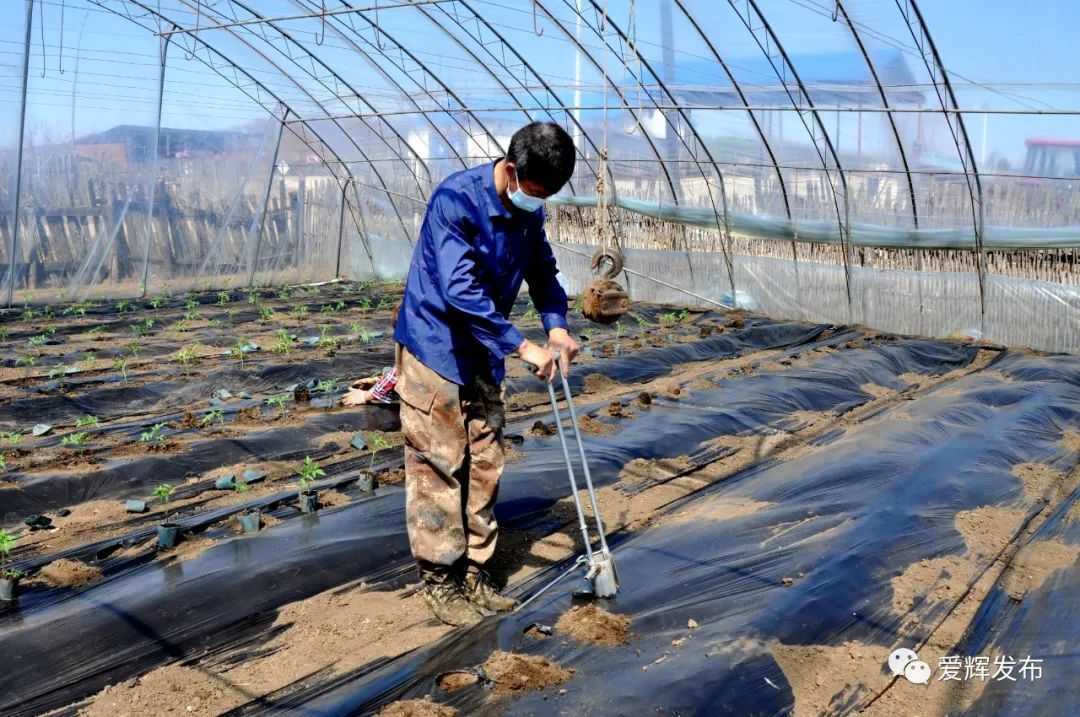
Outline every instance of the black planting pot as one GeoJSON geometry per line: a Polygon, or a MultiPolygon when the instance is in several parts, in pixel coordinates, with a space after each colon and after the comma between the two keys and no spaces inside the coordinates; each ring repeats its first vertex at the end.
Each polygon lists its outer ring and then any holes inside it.
{"type": "Polygon", "coordinates": [[[300,491],[299,498],[299,508],[302,513],[314,513],[318,508],[318,495],[316,491],[309,491],[300,491]]]}
{"type": "Polygon", "coordinates": [[[357,482],[357,486],[361,493],[369,493],[378,487],[378,481],[375,473],[368,471],[363,471],[360,476],[357,482]]]}
{"type": "Polygon", "coordinates": [[[6,578],[0,578],[0,601],[13,601],[15,598],[15,593],[17,588],[18,582],[16,579],[6,578]]]}
{"type": "Polygon", "coordinates": [[[157,543],[160,548],[165,549],[173,547],[178,540],[180,527],[176,524],[169,522],[157,525],[157,531],[158,539],[157,543]]]}
{"type": "Polygon", "coordinates": [[[244,533],[253,533],[258,532],[261,526],[261,517],[258,511],[247,511],[237,516],[244,533]]]}

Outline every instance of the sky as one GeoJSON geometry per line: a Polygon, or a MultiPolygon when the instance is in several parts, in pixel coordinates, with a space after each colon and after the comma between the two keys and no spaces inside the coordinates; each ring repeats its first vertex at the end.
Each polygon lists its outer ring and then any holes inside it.
{"type": "MultiPolygon", "coordinates": [[[[26,137],[31,144],[61,143],[120,124],[154,124],[160,41],[150,32],[85,0],[35,0],[31,45],[26,137]]],[[[1080,66],[1075,53],[1080,6],[1075,0],[1042,0],[1026,3],[1002,0],[923,0],[920,4],[956,88],[961,108],[1080,108],[1080,66]]],[[[174,42],[169,48],[163,109],[164,126],[211,129],[264,128],[267,112],[240,89],[174,42]]],[[[469,103],[503,107],[507,100],[492,76],[479,71],[452,39],[412,9],[381,12],[380,26],[389,36],[379,39],[368,25],[353,19],[371,40],[392,47],[390,35],[416,50],[415,60],[426,64],[469,103]]],[[[363,108],[402,110],[409,100],[330,31],[321,46],[314,45],[321,23],[300,20],[283,25],[304,40],[364,98],[355,98],[323,68],[311,66],[328,87],[307,76],[305,83],[333,114],[349,114],[363,108]]],[[[572,102],[576,70],[565,32],[542,15],[533,18],[531,0],[474,0],[477,6],[552,85],[563,102],[572,102]]],[[[760,5],[792,58],[858,50],[845,24],[830,21],[830,0],[761,0],[760,5]]],[[[967,117],[968,129],[978,159],[997,156],[1020,161],[1027,136],[1080,138],[1080,116],[991,115],[967,117]]],[[[0,0],[9,18],[0,32],[0,144],[13,144],[18,117],[23,47],[23,0],[0,0]]],[[[902,47],[920,82],[928,79],[894,0],[848,0],[847,6],[870,48],[902,47]]],[[[760,56],[760,51],[729,5],[718,0],[690,0],[686,3],[723,56],[738,68],[740,59],[760,56]]],[[[314,100],[221,30],[204,33],[232,59],[306,113],[314,111],[314,100]]],[[[659,73],[663,62],[658,0],[638,0],[637,45],[659,73]]],[[[710,51],[678,12],[674,19],[676,85],[679,64],[709,61],[710,51]]],[[[749,136],[745,113],[701,113],[702,132],[718,135],[749,136]]],[[[415,79],[422,73],[411,58],[389,72],[414,98],[439,89],[433,80],[415,79]]],[[[638,70],[631,57],[599,53],[600,39],[586,28],[585,39],[612,77],[623,80],[638,70]]],[[[867,119],[859,130],[868,148],[886,142],[885,127],[879,116],[867,119]]],[[[600,71],[585,60],[581,76],[588,101],[599,101],[600,71]]],[[[610,22],[629,32],[631,25],[627,0],[609,1],[610,22]]],[[[295,6],[283,0],[249,0],[267,15],[295,12],[295,6]]],[[[851,146],[855,119],[838,117],[839,144],[851,146]]],[[[569,19],[574,0],[544,0],[557,17],[569,19]]],[[[938,118],[929,120],[941,152],[948,152],[946,126],[938,118]]],[[[521,66],[496,71],[502,80],[512,73],[535,86],[532,76],[521,66]]],[[[627,118],[612,112],[609,131],[624,131],[627,118]]],[[[786,138],[799,131],[795,116],[787,117],[786,138]]],[[[180,8],[184,0],[160,0],[163,7],[180,8]]],[[[256,93],[248,77],[238,74],[234,78],[256,93]]],[[[268,50],[267,57],[287,65],[289,60],[268,50]]],[[[539,88],[537,102],[554,102],[539,88]]],[[[107,6],[120,8],[120,0],[101,0],[107,6]]],[[[761,85],[775,85],[775,78],[762,77],[761,85]]],[[[915,137],[914,123],[907,120],[906,131],[915,137]]],[[[398,116],[395,120],[402,129],[410,124],[398,116]]],[[[451,33],[468,42],[462,30],[451,33]]],[[[931,107],[937,98],[926,92],[931,107]]]]}

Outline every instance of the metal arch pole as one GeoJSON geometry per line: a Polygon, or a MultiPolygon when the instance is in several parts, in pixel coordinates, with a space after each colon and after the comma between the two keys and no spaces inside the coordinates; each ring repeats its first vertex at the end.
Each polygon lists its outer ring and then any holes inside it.
{"type": "Polygon", "coordinates": [[[721,54],[717,51],[711,39],[705,34],[697,21],[686,9],[683,0],[673,0],[675,4],[680,10],[704,42],[728,78],[744,106],[759,137],[776,171],[787,218],[792,221],[792,214],[785,180],[780,170],[780,166],[770,142],[740,85],[721,54]]]}
{"type": "MultiPolygon", "coordinates": [[[[708,190],[710,203],[715,216],[722,216],[723,227],[718,227],[721,231],[724,242],[729,242],[731,237],[730,216],[724,177],[709,149],[683,108],[679,107],[673,95],[648,61],[639,53],[636,43],[631,43],[629,38],[620,28],[610,16],[607,21],[623,41],[631,47],[636,57],[653,77],[663,92],[676,107],[676,111],[689,129],[701,147],[717,175],[720,193],[722,214],[717,211],[716,203],[709,180],[696,158],[695,154],[665,112],[661,112],[671,129],[691,156],[695,156],[695,164],[708,190]]],[[[727,267],[733,304],[736,300],[733,260],[730,255],[730,247],[723,245],[724,249],[724,256],[727,267]]],[[[636,76],[631,70],[631,75],[638,82],[639,88],[643,90],[643,78],[636,76]]],[[[602,10],[595,0],[589,0],[596,11],[602,10]]],[[[692,264],[687,248],[686,257],[692,273],[692,264]]],[[[611,49],[610,45],[601,37],[601,41],[611,49]]]]}
{"type": "MultiPolygon", "coordinates": [[[[267,20],[265,23],[289,42],[302,50],[309,57],[330,73],[335,80],[342,83],[355,97],[370,109],[374,111],[374,106],[346,80],[330,66],[305,47],[302,43],[298,42],[287,32],[279,27],[275,22],[267,20]]],[[[430,170],[425,159],[420,157],[411,146],[385,118],[379,118],[382,122],[409,150],[423,168],[429,184],[432,180],[430,170]]],[[[409,170],[410,174],[415,174],[402,154],[392,146],[390,142],[358,115],[359,119],[380,138],[386,146],[409,170]]],[[[307,74],[329,91],[330,87],[313,73],[306,70],[288,53],[284,53],[307,74]]],[[[239,0],[229,0],[236,5],[256,18],[262,18],[259,14],[249,8],[239,0]]],[[[419,194],[425,194],[418,178],[416,182],[419,194]]],[[[263,40],[280,51],[265,35],[261,34],[263,40]]]]}
{"type": "MultiPolygon", "coordinates": [[[[388,39],[396,45],[400,53],[406,56],[420,68],[426,76],[431,77],[453,100],[471,119],[475,120],[480,128],[495,144],[501,153],[505,155],[507,149],[501,146],[495,136],[482,121],[467,109],[465,104],[456,93],[431,70],[426,63],[421,60],[411,51],[394,37],[386,32],[385,28],[378,27],[362,13],[356,15],[372,28],[377,30],[380,35],[388,39]]],[[[392,62],[388,54],[376,46],[376,48],[383,57],[392,62]]],[[[417,83],[430,98],[430,94],[421,84],[417,83]]],[[[345,0],[341,0],[345,6],[349,6],[345,0]]],[[[398,66],[405,73],[405,68],[398,66]]]]}
{"type": "MultiPolygon", "coordinates": [[[[983,237],[985,222],[983,190],[976,160],[962,113],[949,111],[959,106],[945,67],[923,16],[915,0],[903,0],[909,5],[930,50],[934,65],[940,73],[950,107],[942,96],[937,82],[933,83],[955,143],[964,170],[972,205],[972,214],[980,298],[980,329],[985,330],[985,315],[986,311],[984,249],[983,237]],[[952,118],[956,121],[958,127],[953,127],[952,118]]],[[[895,1],[932,79],[936,73],[928,61],[920,40],[916,35],[908,14],[900,4],[901,0],[895,1]]]]}
{"type": "MultiPolygon", "coordinates": [[[[289,81],[314,104],[326,113],[326,108],[306,87],[284,69],[251,43],[234,30],[226,30],[228,32],[289,81]]],[[[360,154],[364,161],[368,161],[369,157],[348,131],[337,120],[333,120],[334,125],[345,135],[360,154]]],[[[408,239],[410,233],[396,204],[391,197],[390,203],[401,226],[404,234],[408,239]]],[[[374,165],[368,162],[376,178],[389,195],[390,191],[389,187],[379,171],[374,165]]],[[[185,5],[190,5],[192,0],[178,0],[185,5]]],[[[203,10],[208,9],[203,4],[203,10]]],[[[202,0],[193,0],[199,2],[202,0]]]]}
{"type": "Polygon", "coordinates": [[[341,271],[342,247],[344,242],[345,214],[347,199],[347,192],[350,178],[346,178],[342,186],[341,205],[339,216],[339,233],[335,264],[335,273],[334,278],[341,278],[341,271]]]}
{"type": "MultiPolygon", "coordinates": [[[[888,96],[881,82],[876,68],[859,32],[849,15],[841,0],[836,0],[836,6],[850,30],[865,60],[879,93],[883,105],[886,109],[890,108],[888,96]]],[[[908,185],[911,203],[914,226],[917,230],[919,223],[918,211],[913,177],[894,113],[886,111],[886,115],[896,142],[908,185]]]]}
{"type": "MultiPolygon", "coordinates": [[[[556,100],[561,110],[565,112],[565,105],[559,96],[545,79],[540,75],[520,52],[490,23],[482,16],[465,0],[459,0],[459,4],[466,8],[473,16],[481,24],[498,39],[502,46],[514,55],[522,64],[536,78],[547,93],[556,100]]],[[[452,16],[442,6],[434,6],[450,19],[451,19],[495,60],[497,59],[491,49],[476,36],[472,34],[464,24],[452,16]]],[[[572,111],[566,113],[579,133],[588,143],[595,153],[599,156],[599,147],[581,124],[578,116],[572,111]]],[[[584,152],[579,149],[586,164],[596,177],[597,172],[588,159],[584,152]]],[[[540,103],[546,113],[554,119],[551,108],[540,103]]],[[[607,174],[614,182],[614,177],[609,167],[607,174]]],[[[528,91],[524,81],[519,81],[522,87],[528,91]]]]}
{"type": "MultiPolygon", "coordinates": [[[[756,0],[745,0],[747,9],[752,9],[761,26],[778,50],[786,68],[790,71],[815,123],[821,133],[827,152],[823,151],[814,133],[802,113],[799,113],[800,120],[814,145],[831,188],[843,252],[843,261],[846,295],[848,300],[849,318],[852,311],[851,263],[851,248],[845,221],[846,211],[842,212],[839,203],[839,196],[826,154],[830,157],[839,175],[844,203],[848,204],[848,188],[842,165],[825,125],[795,67],[779,39],[758,6],[756,0]]],[[[728,0],[731,6],[765,56],[793,105],[800,105],[791,94],[790,88],[765,47],[756,33],[748,13],[745,17],[735,5],[741,0],[728,0]]]]}
{"type": "Polygon", "coordinates": [[[359,184],[354,181],[352,183],[356,200],[358,221],[357,228],[359,233],[371,266],[374,275],[375,269],[373,254],[371,248],[369,234],[366,227],[359,191],[359,184]]]}
{"type": "Polygon", "coordinates": [[[275,174],[277,170],[277,166],[283,131],[285,125],[284,121],[288,115],[287,109],[279,122],[277,137],[269,173],[265,188],[259,230],[256,235],[255,245],[250,264],[247,285],[252,287],[262,241],[262,237],[265,231],[268,209],[268,204],[275,174]]]}
{"type": "MultiPolygon", "coordinates": [[[[554,121],[554,116],[550,110],[543,109],[537,110],[530,110],[523,105],[515,94],[505,82],[481,60],[479,56],[461,40],[427,13],[426,9],[422,7],[416,7],[420,12],[459,47],[478,65],[484,69],[514,103],[517,110],[523,113],[528,121],[534,121],[530,111],[546,113],[554,121]]],[[[538,106],[543,107],[543,103],[536,97],[523,81],[515,77],[518,83],[536,101],[538,106]]],[[[570,181],[570,187],[573,192],[573,185],[570,181]]],[[[507,111],[515,110],[509,107],[507,111]]],[[[594,177],[597,173],[593,169],[594,177]]],[[[586,164],[592,169],[591,165],[586,164]]]]}
{"type": "MultiPolygon", "coordinates": [[[[220,58],[231,68],[245,77],[259,90],[265,92],[280,106],[287,110],[286,114],[297,115],[286,101],[219,50],[193,34],[192,39],[220,58]]],[[[272,111],[263,104],[264,100],[252,94],[235,80],[231,80],[217,67],[196,55],[195,59],[205,65],[231,84],[238,90],[268,111],[272,111]]],[[[174,25],[172,20],[142,0],[123,0],[128,4],[134,5],[151,15],[174,25]]],[[[121,13],[117,10],[104,4],[102,0],[87,0],[105,11],[126,19],[148,30],[152,30],[128,15],[121,13]]],[[[335,165],[344,167],[345,163],[340,154],[324,141],[319,132],[311,130],[318,140],[333,156],[335,165]]],[[[318,149],[305,137],[290,128],[290,132],[317,155],[318,149]]],[[[330,163],[323,163],[332,170],[330,163]]]]}
{"type": "Polygon", "coordinates": [[[156,121],[150,164],[147,214],[146,237],[144,249],[144,260],[142,269],[140,297],[145,298],[148,290],[148,277],[151,247],[151,238],[153,234],[154,220],[154,209],[157,179],[156,173],[159,150],[163,103],[163,92],[167,62],[167,53],[171,37],[163,36],[160,42],[160,66],[157,96],[156,121]]]}
{"type": "MultiPolygon", "coordinates": [[[[560,22],[554,16],[540,0],[536,0],[535,7],[545,14],[554,25],[576,45],[580,48],[582,54],[602,75],[606,84],[616,93],[622,103],[634,118],[636,123],[640,124],[639,118],[630,105],[616,83],[612,80],[606,71],[602,66],[584,46],[579,44],[574,40],[573,33],[560,22]]],[[[679,198],[672,178],[654,142],[647,132],[642,133],[658,163],[669,187],[674,203],[679,205],[679,198]]]]}
{"type": "Polygon", "coordinates": [[[19,125],[17,136],[17,143],[13,222],[10,245],[6,303],[9,308],[12,304],[17,263],[18,240],[19,236],[22,193],[22,173],[28,82],[33,16],[33,0],[26,0],[26,12],[19,125]]]}
{"type": "MultiPolygon", "coordinates": [[[[328,21],[327,26],[331,28],[336,35],[345,42],[355,51],[361,55],[369,65],[400,92],[402,97],[412,104],[417,112],[422,112],[420,106],[416,101],[395,78],[385,71],[370,55],[345,33],[344,29],[352,29],[339,19],[335,21],[328,21]]],[[[463,169],[468,166],[464,159],[436,123],[424,114],[426,121],[458,160],[463,169]]],[[[378,116],[385,116],[386,113],[374,112],[378,116]]],[[[300,7],[299,0],[293,0],[293,3],[300,7]]],[[[371,105],[365,101],[365,104],[371,105]]]]}

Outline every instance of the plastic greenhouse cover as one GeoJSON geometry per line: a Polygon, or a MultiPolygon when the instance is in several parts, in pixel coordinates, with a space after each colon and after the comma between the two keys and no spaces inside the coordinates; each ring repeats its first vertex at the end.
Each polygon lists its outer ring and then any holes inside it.
{"type": "MultiPolygon", "coordinates": [[[[1039,461],[1066,472],[1076,468],[1078,456],[1056,440],[1064,428],[1080,426],[1080,358],[1040,357],[1006,353],[990,364],[1004,379],[977,372],[893,409],[893,414],[851,429],[820,450],[791,461],[760,463],[668,509],[682,516],[636,533],[620,535],[613,544],[622,587],[606,608],[631,617],[631,642],[619,648],[586,646],[556,635],[541,641],[523,634],[533,624],[552,625],[570,606],[574,580],[565,580],[520,611],[453,634],[430,647],[291,696],[269,710],[317,715],[370,714],[389,701],[430,695],[466,714],[790,714],[796,695],[774,656],[775,646],[839,646],[855,640],[880,654],[881,674],[893,646],[920,647],[941,618],[942,603],[916,599],[905,613],[893,609],[891,579],[919,560],[961,554],[965,545],[953,522],[958,513],[989,507],[1016,509],[1025,515],[1014,538],[1041,508],[1026,501],[1012,466],[1039,461]],[[564,693],[538,692],[492,704],[482,683],[448,694],[437,687],[438,674],[479,666],[495,649],[542,655],[575,672],[564,693]],[[754,501],[758,511],[733,517],[723,512],[734,501],[754,501]]],[[[1000,707],[1006,714],[1059,715],[1077,688],[1075,599],[1076,569],[1059,576],[1018,606],[993,594],[969,630],[969,647],[1036,654],[1047,659],[1043,681],[1025,686],[1009,682],[992,684],[969,714],[987,714],[1000,707]]],[[[699,398],[694,415],[710,423],[733,409],[724,390],[699,398]]],[[[829,709],[856,711],[874,696],[857,690],[841,692],[829,709]]],[[[1063,524],[1064,505],[1043,529],[1076,544],[1077,523],[1063,524]]],[[[910,360],[931,344],[902,344],[885,351],[890,361],[910,360]]],[[[568,560],[534,577],[519,593],[527,595],[569,567],[568,560]]],[[[790,385],[810,377],[774,376],[782,405],[790,385]]],[[[837,388],[831,376],[813,381],[822,391],[837,388]]],[[[980,573],[996,558],[976,553],[980,573]]],[[[889,380],[878,365],[874,380],[889,380]]],[[[900,680],[891,689],[916,688],[900,680]]],[[[846,673],[831,688],[840,693],[846,673]]],[[[867,369],[841,362],[846,370],[867,369]]]]}
{"type": "MultiPolygon", "coordinates": [[[[973,227],[950,229],[921,229],[888,227],[854,222],[849,225],[849,243],[854,246],[914,249],[971,249],[976,245],[973,227]]],[[[790,240],[818,244],[841,244],[836,221],[801,220],[796,223],[783,218],[730,210],[726,215],[728,226],[733,233],[767,239],[790,240]]],[[[1022,228],[988,226],[984,229],[982,240],[985,249],[1023,249],[1080,247],[1080,227],[1022,228]]],[[[690,207],[626,197],[617,196],[610,199],[613,204],[632,212],[685,225],[713,229],[724,228],[724,215],[718,214],[710,208],[690,207]]],[[[555,196],[547,201],[573,206],[597,206],[596,196],[555,196]]]]}
{"type": "MultiPolygon", "coordinates": [[[[70,703],[106,685],[191,654],[260,642],[273,621],[271,617],[251,617],[351,580],[378,581],[411,578],[412,568],[403,520],[404,494],[394,485],[372,499],[281,525],[247,538],[224,540],[199,556],[175,565],[121,560],[104,568],[105,581],[2,619],[0,650],[10,658],[10,669],[0,676],[0,711],[9,714],[29,714],[70,703]]],[[[790,413],[798,410],[843,412],[872,398],[859,387],[870,382],[903,391],[902,373],[938,374],[969,364],[977,352],[976,347],[897,339],[831,355],[782,373],[762,373],[719,382],[719,392],[704,392],[687,402],[656,402],[651,410],[625,426],[618,443],[605,437],[586,437],[594,478],[599,486],[615,482],[624,464],[635,458],[658,458],[689,454],[714,437],[770,430],[766,426],[790,422],[790,413]]],[[[557,441],[527,438],[530,443],[526,462],[508,466],[497,509],[501,524],[510,528],[528,525],[568,492],[557,441]]],[[[819,338],[825,326],[776,325],[758,330],[760,344],[787,335],[789,355],[851,338],[851,333],[819,338]]],[[[669,372],[672,365],[665,346],[647,359],[669,372]]],[[[633,365],[611,362],[610,378],[623,379],[622,372],[637,373],[633,365]]],[[[523,424],[508,426],[508,432],[523,432],[523,424]]]]}

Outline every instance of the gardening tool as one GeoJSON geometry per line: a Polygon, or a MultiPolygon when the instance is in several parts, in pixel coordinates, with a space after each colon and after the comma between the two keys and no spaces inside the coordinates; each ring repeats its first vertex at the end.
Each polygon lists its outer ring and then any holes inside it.
{"type": "Polygon", "coordinates": [[[607,544],[600,510],[593,485],[569,384],[560,362],[557,352],[553,358],[563,389],[581,463],[581,467],[594,516],[600,545],[598,551],[593,550],[579,493],[578,484],[560,414],[554,383],[548,383],[549,396],[554,414],[556,430],[561,444],[571,486],[576,511],[585,549],[584,559],[578,561],[584,563],[586,570],[582,586],[574,593],[574,597],[589,598],[613,598],[620,587],[613,556],[607,544]]]}

